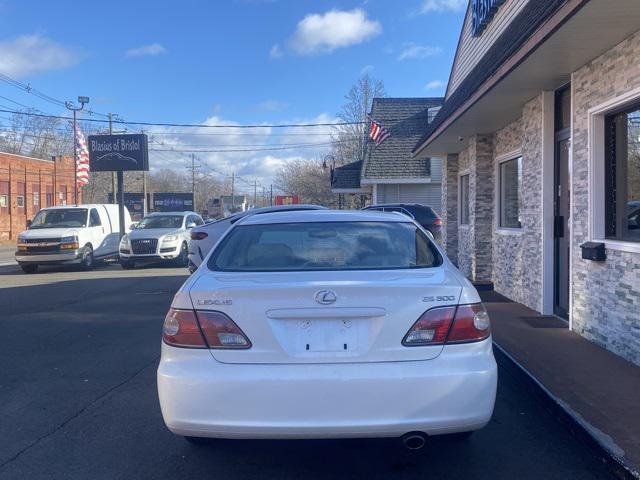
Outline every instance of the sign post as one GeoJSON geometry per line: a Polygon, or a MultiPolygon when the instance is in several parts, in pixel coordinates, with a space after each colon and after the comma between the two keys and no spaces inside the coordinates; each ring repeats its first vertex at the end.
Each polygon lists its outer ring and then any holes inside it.
{"type": "Polygon", "coordinates": [[[124,219],[124,171],[148,171],[148,140],[145,134],[111,134],[107,135],[89,135],[88,140],[88,145],[90,165],[90,171],[117,171],[117,196],[119,208],[119,215],[120,237],[124,235],[125,230],[124,219]]]}

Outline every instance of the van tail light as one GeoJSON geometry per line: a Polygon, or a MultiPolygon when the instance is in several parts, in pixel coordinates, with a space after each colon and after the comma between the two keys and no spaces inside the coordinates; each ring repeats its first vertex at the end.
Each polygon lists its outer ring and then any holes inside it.
{"type": "Polygon", "coordinates": [[[218,349],[247,349],[251,347],[251,343],[247,337],[231,318],[221,312],[201,311],[197,311],[196,314],[209,348],[218,349]]]}
{"type": "Polygon", "coordinates": [[[437,218],[433,221],[433,225],[440,226],[444,225],[442,219],[438,218],[437,218]]]}
{"type": "Polygon", "coordinates": [[[208,237],[208,234],[205,232],[200,232],[192,231],[190,235],[191,240],[203,240],[208,237]]]}
{"type": "Polygon", "coordinates": [[[171,308],[165,318],[163,329],[163,339],[168,345],[186,348],[240,349],[247,349],[251,347],[251,342],[237,325],[227,316],[220,312],[185,310],[171,308]]]}
{"type": "Polygon", "coordinates": [[[489,317],[483,305],[478,304],[442,307],[433,308],[424,313],[406,334],[402,342],[403,346],[422,346],[465,343],[481,341],[487,339],[490,334],[490,326],[489,317]]]}

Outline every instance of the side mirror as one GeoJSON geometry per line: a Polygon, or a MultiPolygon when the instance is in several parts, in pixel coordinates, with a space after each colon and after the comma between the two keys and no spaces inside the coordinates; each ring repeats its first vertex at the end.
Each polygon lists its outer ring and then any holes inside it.
{"type": "Polygon", "coordinates": [[[196,223],[194,222],[189,222],[186,226],[187,229],[191,229],[195,227],[196,227],[196,223]]]}
{"type": "Polygon", "coordinates": [[[30,228],[32,224],[32,220],[28,219],[27,221],[26,219],[26,228],[28,229],[30,228]]]}
{"type": "Polygon", "coordinates": [[[136,223],[132,223],[130,226],[130,230],[135,230],[136,228],[136,223]]]}

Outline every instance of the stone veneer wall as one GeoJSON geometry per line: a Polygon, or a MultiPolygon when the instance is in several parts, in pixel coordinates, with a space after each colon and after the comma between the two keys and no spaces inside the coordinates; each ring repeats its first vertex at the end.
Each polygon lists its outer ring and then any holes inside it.
{"type": "Polygon", "coordinates": [[[444,226],[442,234],[442,242],[449,258],[455,263],[457,263],[458,251],[458,171],[458,155],[448,155],[443,159],[442,172],[443,170],[442,193],[442,214],[444,222],[444,226]]]}
{"type": "Polygon", "coordinates": [[[493,194],[493,156],[492,135],[475,135],[469,139],[469,147],[458,155],[459,172],[469,172],[469,226],[461,225],[458,234],[458,261],[459,269],[469,278],[474,281],[490,281],[492,276],[492,259],[493,255],[492,240],[493,194]]]}
{"type": "Polygon", "coordinates": [[[607,249],[607,262],[600,263],[581,260],[580,244],[588,240],[589,198],[588,172],[589,166],[588,109],[640,86],[640,31],[623,42],[575,72],[572,79],[573,97],[573,112],[572,217],[571,221],[572,237],[572,307],[571,312],[573,329],[587,338],[635,363],[640,365],[640,254],[607,249]]]}
{"type": "MultiPolygon", "coordinates": [[[[542,201],[541,196],[542,182],[542,151],[542,94],[524,105],[522,117],[494,134],[494,167],[498,173],[498,157],[520,150],[522,157],[522,209],[520,213],[522,228],[518,230],[510,230],[500,229],[498,225],[499,212],[495,212],[493,220],[494,241],[493,246],[493,280],[495,290],[513,300],[526,305],[537,311],[542,311],[542,228],[541,219],[542,201]]],[[[498,209],[498,200],[494,204],[498,209]]]]}

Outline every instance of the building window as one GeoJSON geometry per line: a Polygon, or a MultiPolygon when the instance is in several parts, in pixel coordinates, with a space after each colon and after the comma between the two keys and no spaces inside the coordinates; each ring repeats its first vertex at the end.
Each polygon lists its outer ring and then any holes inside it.
{"type": "Polygon", "coordinates": [[[513,159],[502,162],[499,167],[499,226],[503,228],[521,228],[522,192],[522,157],[518,157],[513,159]]]}
{"type": "Polygon", "coordinates": [[[33,206],[35,207],[39,206],[40,196],[39,192],[33,192],[33,206]]]}
{"type": "Polygon", "coordinates": [[[8,206],[8,195],[2,194],[4,195],[0,195],[0,208],[7,208],[8,206]]]}
{"type": "Polygon", "coordinates": [[[16,198],[16,206],[19,208],[24,208],[25,201],[24,195],[17,195],[16,198]]]}
{"type": "Polygon", "coordinates": [[[460,177],[460,223],[464,225],[469,225],[469,183],[470,175],[466,174],[460,177]]]}
{"type": "Polygon", "coordinates": [[[605,122],[605,130],[606,134],[605,143],[606,164],[605,169],[605,238],[640,242],[640,104],[635,107],[606,117],[605,122]]]}

